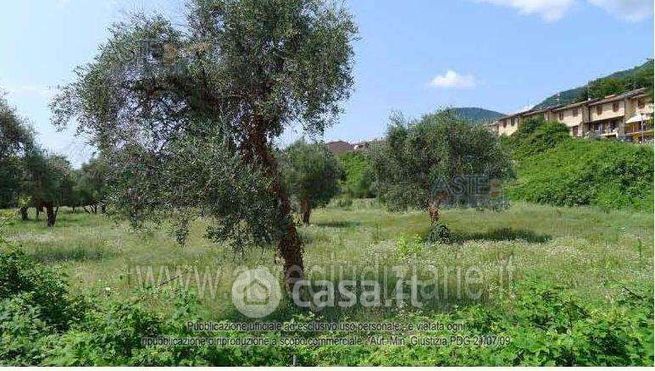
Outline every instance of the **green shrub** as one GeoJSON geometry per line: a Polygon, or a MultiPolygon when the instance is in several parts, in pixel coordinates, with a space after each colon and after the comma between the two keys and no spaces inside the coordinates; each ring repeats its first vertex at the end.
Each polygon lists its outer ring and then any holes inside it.
{"type": "Polygon", "coordinates": [[[417,254],[421,251],[423,247],[423,243],[419,235],[415,235],[411,237],[400,236],[396,242],[398,254],[403,258],[407,258],[417,254]]]}
{"type": "Polygon", "coordinates": [[[338,158],[344,171],[344,178],[341,182],[341,187],[342,191],[351,197],[356,198],[368,198],[374,196],[372,188],[374,177],[371,161],[367,152],[348,152],[340,155],[338,158]]]}
{"type": "Polygon", "coordinates": [[[33,300],[28,294],[20,294],[13,297],[0,300],[0,366],[6,366],[10,365],[17,366],[25,366],[41,364],[45,356],[43,346],[46,336],[54,333],[54,329],[45,322],[41,308],[32,304],[33,300]]]}
{"type": "Polygon", "coordinates": [[[163,321],[158,314],[144,308],[140,302],[109,302],[94,310],[72,330],[62,334],[57,340],[48,358],[45,362],[54,365],[80,366],[85,365],[96,365],[94,366],[125,364],[132,364],[131,358],[146,346],[142,344],[142,337],[154,337],[162,333],[163,321]]]}
{"type": "Polygon", "coordinates": [[[526,120],[511,137],[502,139],[510,146],[514,158],[520,161],[525,157],[534,155],[545,152],[547,150],[555,147],[561,143],[571,140],[568,129],[565,125],[556,121],[546,121],[540,118],[534,119],[526,120]]]}
{"type": "Polygon", "coordinates": [[[438,223],[432,226],[430,231],[426,239],[428,242],[435,243],[450,243],[452,238],[450,231],[446,225],[438,223]]]}
{"type": "Polygon", "coordinates": [[[69,295],[67,286],[62,275],[53,270],[38,264],[18,249],[0,246],[0,300],[10,299],[20,295],[26,305],[37,307],[43,321],[60,329],[68,327],[69,322],[77,319],[83,310],[84,302],[78,298],[69,295]]]}
{"type": "Polygon", "coordinates": [[[530,120],[513,136],[505,140],[505,144],[513,147],[513,155],[516,162],[518,179],[506,189],[510,199],[561,206],[591,205],[609,209],[627,208],[639,210],[653,210],[653,147],[610,141],[594,141],[569,138],[562,124],[530,120]]]}
{"type": "Polygon", "coordinates": [[[509,187],[508,193],[511,198],[533,202],[562,206],[590,205],[613,209],[620,208],[630,208],[640,210],[652,210],[653,200],[653,149],[648,147],[616,142],[602,141],[570,140],[544,153],[527,158],[519,162],[517,172],[519,177],[516,183],[509,187]]]}

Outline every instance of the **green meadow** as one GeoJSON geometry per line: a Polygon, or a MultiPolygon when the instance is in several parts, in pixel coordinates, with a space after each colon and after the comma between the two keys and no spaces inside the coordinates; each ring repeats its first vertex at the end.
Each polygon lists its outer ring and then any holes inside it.
{"type": "MultiPolygon", "coordinates": [[[[307,276],[313,280],[371,279],[392,290],[400,276],[386,273],[416,270],[421,279],[435,278],[440,292],[417,308],[408,303],[370,308],[297,308],[286,299],[266,321],[446,322],[466,323],[470,334],[495,333],[513,336],[512,345],[504,348],[507,355],[495,358],[493,347],[444,346],[435,351],[428,346],[390,345],[300,347],[283,350],[284,357],[251,356],[267,349],[254,347],[240,356],[228,348],[214,349],[227,358],[190,357],[198,364],[290,364],[289,353],[307,365],[326,364],[614,364],[652,364],[653,214],[627,211],[605,211],[590,207],[554,207],[515,202],[505,211],[447,209],[442,218],[452,231],[451,243],[424,243],[431,224],[425,212],[388,213],[373,200],[363,199],[343,208],[334,203],[313,212],[310,226],[299,227],[304,242],[307,276]],[[456,273],[475,269],[474,299],[464,293],[456,273]],[[617,330],[638,335],[616,336],[620,344],[606,344],[598,339],[608,335],[605,326],[615,326],[617,330]],[[579,349],[568,349],[565,340],[569,338],[579,349]],[[592,354],[607,354],[605,362],[592,354]],[[540,326],[540,316],[548,317],[540,326]],[[434,268],[440,273],[431,277],[434,268]]],[[[21,222],[14,218],[5,220],[4,231],[8,244],[22,249],[31,259],[64,274],[71,293],[89,298],[93,302],[131,303],[161,319],[179,318],[179,296],[192,295],[194,319],[232,322],[251,321],[236,310],[230,298],[231,283],[240,269],[265,267],[282,279],[273,248],[260,248],[237,252],[204,239],[205,221],[195,221],[187,245],[178,246],[167,225],[152,225],[137,231],[104,215],[61,209],[56,228],[46,228],[44,220],[21,222]]],[[[118,363],[161,364],[161,360],[137,361],[130,358],[116,358],[118,363]]],[[[82,358],[68,364],[112,364],[111,360],[100,361],[82,358]]],[[[57,357],[43,363],[63,364],[57,357]]]]}

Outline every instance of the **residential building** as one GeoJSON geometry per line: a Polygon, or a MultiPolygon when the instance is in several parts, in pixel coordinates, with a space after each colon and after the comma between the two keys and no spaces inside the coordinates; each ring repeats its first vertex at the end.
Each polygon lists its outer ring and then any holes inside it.
{"type": "Polygon", "coordinates": [[[347,142],[339,140],[340,141],[334,141],[326,143],[327,146],[329,151],[333,153],[335,155],[339,155],[343,153],[350,152],[354,150],[354,145],[351,144],[347,142]]]}
{"type": "Polygon", "coordinates": [[[506,116],[488,125],[494,130],[494,131],[500,135],[512,135],[517,130],[523,115],[530,111],[525,111],[506,116]]]}
{"type": "Polygon", "coordinates": [[[506,116],[490,124],[489,128],[500,135],[510,135],[517,131],[519,126],[527,120],[538,117],[548,120],[559,121],[568,127],[571,135],[577,137],[592,136],[610,139],[618,139],[635,142],[653,141],[653,103],[643,88],[599,99],[586,101],[534,110],[529,110],[506,116]]]}
{"type": "Polygon", "coordinates": [[[349,152],[365,151],[369,150],[371,146],[380,143],[384,141],[379,139],[375,139],[370,141],[363,141],[355,143],[351,143],[340,140],[326,143],[328,148],[334,155],[338,155],[349,152]]]}
{"type": "Polygon", "coordinates": [[[586,107],[587,102],[582,102],[563,106],[553,107],[549,111],[547,120],[551,120],[558,121],[566,125],[569,131],[572,136],[581,136],[584,131],[584,124],[589,122],[589,111],[586,107]]]}

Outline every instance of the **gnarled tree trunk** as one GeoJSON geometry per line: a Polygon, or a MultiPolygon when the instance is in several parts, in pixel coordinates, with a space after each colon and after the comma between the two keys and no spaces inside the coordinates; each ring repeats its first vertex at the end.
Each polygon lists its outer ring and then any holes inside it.
{"type": "Polygon", "coordinates": [[[305,198],[303,198],[301,202],[302,221],[304,225],[309,225],[311,213],[311,207],[309,199],[305,198]]]}
{"type": "Polygon", "coordinates": [[[29,220],[28,211],[28,207],[20,207],[20,213],[22,222],[23,221],[25,221],[29,220]]]}
{"type": "Polygon", "coordinates": [[[53,203],[49,202],[48,202],[44,204],[46,210],[47,218],[47,226],[52,228],[55,224],[56,220],[56,214],[53,203]]]}
{"type": "Polygon", "coordinates": [[[432,225],[436,224],[439,220],[440,216],[439,213],[442,202],[447,199],[448,195],[442,192],[431,198],[428,202],[428,212],[430,216],[431,222],[432,225]]]}
{"type": "Polygon", "coordinates": [[[272,181],[270,186],[270,190],[275,196],[278,202],[278,218],[282,234],[280,239],[277,244],[277,253],[283,260],[283,264],[286,290],[290,292],[296,282],[304,277],[304,268],[302,244],[293,220],[291,207],[289,198],[282,184],[281,177],[276,160],[268,144],[266,136],[264,132],[256,127],[250,132],[245,148],[245,159],[252,159],[254,155],[260,162],[267,175],[271,177],[272,181]]]}

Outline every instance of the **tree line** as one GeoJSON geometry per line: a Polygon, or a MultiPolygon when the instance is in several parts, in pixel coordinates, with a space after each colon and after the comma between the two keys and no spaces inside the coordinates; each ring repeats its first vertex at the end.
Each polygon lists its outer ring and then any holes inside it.
{"type": "Polygon", "coordinates": [[[74,212],[78,208],[90,213],[105,212],[107,182],[104,162],[99,158],[92,159],[79,169],[73,169],[70,163],[64,156],[48,153],[35,142],[33,130],[24,118],[20,117],[3,96],[0,103],[0,208],[17,208],[23,221],[29,220],[29,209],[34,208],[37,220],[41,212],[45,213],[47,226],[51,227],[55,225],[59,209],[63,206],[72,207],[74,212]]]}
{"type": "MultiPolygon", "coordinates": [[[[357,173],[362,164],[342,167],[322,144],[299,141],[283,151],[276,150],[275,141],[288,128],[299,124],[310,137],[320,136],[338,117],[353,85],[353,44],[358,32],[352,16],[342,5],[320,0],[190,0],[187,5],[186,24],[175,24],[164,15],[140,13],[112,26],[109,40],[100,46],[93,61],[76,69],[76,78],[60,90],[51,103],[54,125],[59,128],[74,124],[99,151],[106,177],[111,183],[111,210],[136,225],[165,219],[174,223],[177,240],[184,244],[192,219],[202,216],[210,222],[205,235],[213,241],[227,243],[240,250],[252,246],[274,246],[283,263],[287,288],[304,275],[303,247],[293,215],[295,204],[307,224],[313,208],[324,204],[339,191],[339,183],[346,184],[351,194],[369,195],[373,179],[370,172],[353,182],[343,181],[344,173],[357,173]]],[[[448,184],[435,188],[434,183],[471,175],[503,178],[511,171],[494,135],[444,111],[412,121],[393,120],[385,141],[372,150],[374,186],[380,199],[395,209],[421,207],[429,210],[433,223],[438,220],[438,209],[451,201],[462,202],[466,197],[453,200],[448,184]]],[[[15,149],[27,161],[32,153],[39,154],[33,168],[20,172],[19,181],[37,184],[38,192],[19,187],[14,196],[26,195],[25,200],[38,208],[43,204],[54,225],[57,206],[63,204],[78,184],[69,163],[19,142],[15,149]]],[[[105,202],[104,188],[102,194],[94,205],[105,202]]],[[[88,178],[83,169],[79,178],[88,178]]]]}

